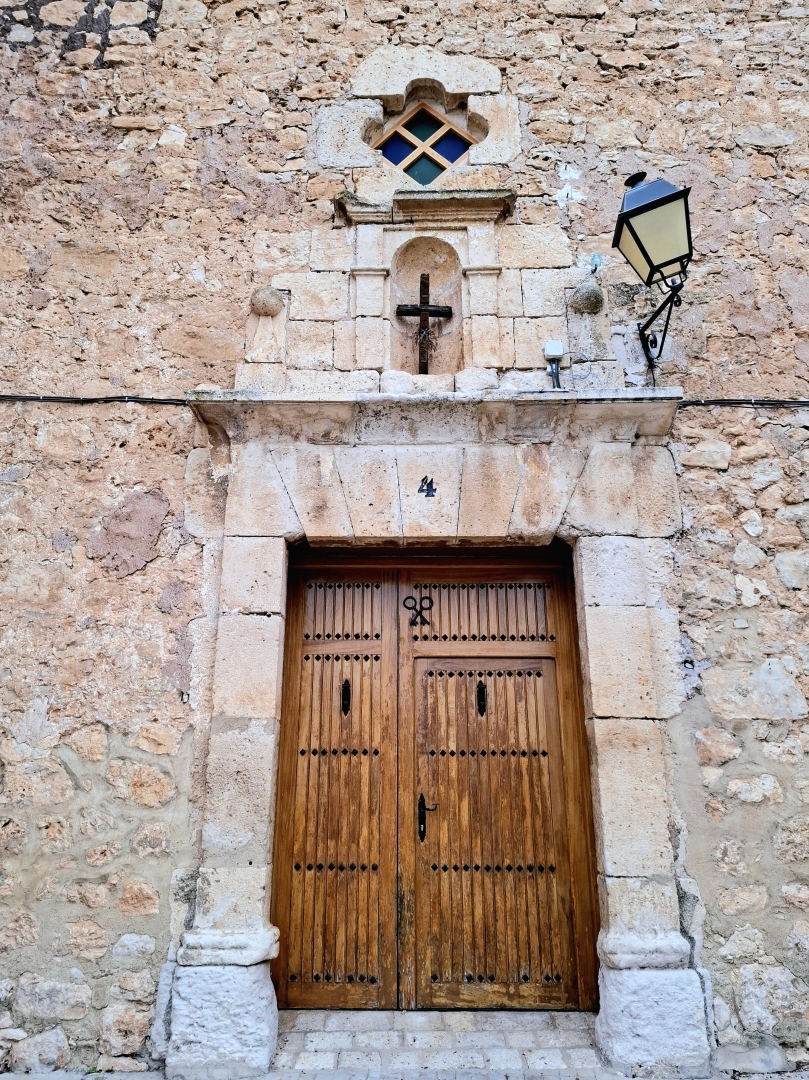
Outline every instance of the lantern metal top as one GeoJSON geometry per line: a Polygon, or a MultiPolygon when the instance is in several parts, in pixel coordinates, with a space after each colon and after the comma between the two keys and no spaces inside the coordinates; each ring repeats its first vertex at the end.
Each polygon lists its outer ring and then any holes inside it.
{"type": "MultiPolygon", "coordinates": [[[[622,232],[627,229],[633,240],[632,249],[636,249],[649,268],[645,274],[638,269],[635,258],[628,260],[647,285],[662,281],[684,277],[693,252],[688,205],[689,188],[680,189],[661,178],[644,184],[646,173],[638,172],[629,177],[626,183],[628,189],[624,195],[613,238],[613,247],[621,247],[622,232]],[[651,248],[649,232],[654,233],[654,229],[644,229],[645,243],[634,223],[678,200],[682,202],[684,219],[683,223],[681,251],[668,250],[664,258],[656,259],[651,248]]],[[[626,258],[628,252],[622,251],[626,258]]]]}

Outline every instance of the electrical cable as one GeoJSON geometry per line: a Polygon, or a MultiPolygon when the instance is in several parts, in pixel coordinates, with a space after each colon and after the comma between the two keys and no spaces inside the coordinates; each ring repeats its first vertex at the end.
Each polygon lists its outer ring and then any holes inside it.
{"type": "Polygon", "coordinates": [[[715,399],[685,399],[679,402],[678,408],[689,407],[706,407],[710,406],[729,407],[774,408],[809,408],[809,399],[779,399],[757,398],[717,398],[715,399]]]}
{"type": "Polygon", "coordinates": [[[0,393],[0,402],[28,402],[51,403],[80,404],[125,403],[135,403],[186,407],[193,403],[185,399],[177,398],[155,398],[132,395],[90,396],[43,395],[29,394],[12,394],[0,393]]]}
{"type": "MultiPolygon", "coordinates": [[[[160,398],[131,395],[81,396],[0,393],[0,402],[24,402],[62,404],[91,404],[124,403],[186,407],[192,406],[196,402],[182,398],[160,398]]],[[[695,407],[804,408],[809,408],[809,399],[730,398],[709,398],[707,399],[684,399],[678,403],[678,408],[695,407]]],[[[591,363],[584,353],[568,353],[564,355],[584,357],[591,363]]]]}

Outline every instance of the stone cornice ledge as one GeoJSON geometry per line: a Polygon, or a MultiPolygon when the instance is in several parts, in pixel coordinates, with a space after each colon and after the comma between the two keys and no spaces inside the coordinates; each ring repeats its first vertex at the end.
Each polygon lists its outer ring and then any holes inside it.
{"type": "Polygon", "coordinates": [[[266,929],[249,933],[228,933],[216,930],[189,931],[183,934],[176,961],[182,966],[201,966],[224,965],[250,966],[278,957],[280,933],[277,927],[271,926],[266,929]]]}
{"type": "Polygon", "coordinates": [[[237,441],[268,437],[284,442],[344,445],[494,443],[630,441],[643,437],[657,442],[667,437],[683,393],[680,387],[592,390],[582,394],[566,390],[518,392],[501,390],[470,393],[388,394],[344,394],[326,398],[298,394],[262,396],[260,392],[210,389],[189,391],[186,397],[201,419],[237,441]]]}
{"type": "Polygon", "coordinates": [[[514,214],[517,192],[510,188],[492,189],[448,189],[429,191],[403,189],[395,192],[390,204],[372,204],[347,191],[340,192],[333,198],[335,207],[352,224],[406,224],[423,225],[460,224],[493,222],[514,214]]]}

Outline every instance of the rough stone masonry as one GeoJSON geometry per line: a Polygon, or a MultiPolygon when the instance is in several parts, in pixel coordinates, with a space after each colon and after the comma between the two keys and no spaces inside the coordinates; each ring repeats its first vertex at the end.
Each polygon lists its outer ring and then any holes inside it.
{"type": "MultiPolygon", "coordinates": [[[[257,396],[545,390],[543,340],[553,336],[590,359],[562,372],[567,389],[649,386],[634,327],[655,300],[609,248],[624,177],[640,169],[690,187],[696,256],[656,382],[694,398],[809,397],[809,126],[809,8],[746,0],[349,0],[348,5],[280,0],[132,0],[1,0],[0,347],[3,393],[179,398],[191,387],[234,387],[257,396]],[[513,211],[498,222],[492,258],[458,255],[499,271],[466,276],[453,364],[424,384],[402,367],[384,301],[394,248],[362,251],[362,215],[411,185],[369,143],[420,92],[457,116],[463,103],[479,144],[436,188],[514,193],[513,211]],[[431,47],[442,57],[429,70],[401,65],[402,91],[356,81],[363,62],[431,47]],[[605,300],[600,314],[571,310],[570,293],[592,273],[605,300]],[[471,81],[452,91],[459,70],[471,81]]],[[[231,472],[222,431],[186,406],[3,402],[0,464],[2,673],[0,712],[0,1072],[77,1068],[141,1072],[166,1056],[176,949],[217,881],[198,873],[204,845],[221,842],[203,822],[206,789],[216,791],[208,746],[239,735],[211,730],[225,511],[231,472]]],[[[785,1061],[809,1065],[809,408],[715,408],[681,408],[667,444],[676,467],[683,521],[645,544],[655,558],[639,570],[637,540],[604,554],[616,580],[602,580],[589,609],[626,604],[679,612],[678,666],[688,698],[621,747],[658,746],[667,763],[663,810],[675,857],[675,914],[688,947],[682,972],[701,971],[708,1035],[723,1062],[756,1063],[731,1052],[776,1042],[785,1061]],[[639,573],[652,583],[634,600],[639,573]]],[[[203,967],[196,996],[175,998],[194,1041],[193,1011],[210,991],[203,967]]],[[[246,725],[260,750],[266,735],[246,725]]]]}

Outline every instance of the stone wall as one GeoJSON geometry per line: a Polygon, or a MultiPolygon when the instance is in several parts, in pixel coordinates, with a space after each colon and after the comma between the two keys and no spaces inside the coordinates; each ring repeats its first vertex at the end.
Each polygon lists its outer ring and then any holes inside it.
{"type": "MultiPolygon", "coordinates": [[[[199,383],[231,387],[239,364],[254,365],[250,295],[255,286],[297,284],[274,275],[349,275],[337,259],[351,227],[335,210],[333,195],[384,189],[378,157],[346,165],[319,137],[327,110],[351,105],[350,84],[361,61],[386,45],[431,45],[454,58],[486,60],[502,73],[500,94],[517,100],[521,142],[479,163],[463,183],[517,190],[515,213],[499,226],[499,259],[522,305],[476,314],[481,320],[559,319],[561,312],[536,308],[531,277],[555,240],[566,287],[589,275],[596,254],[612,326],[606,360],[630,387],[649,381],[633,328],[652,300],[609,250],[624,177],[640,167],[690,186],[696,257],[657,384],[684,386],[686,396],[807,396],[809,345],[807,70],[808,13],[805,8],[742,2],[687,4],[670,0],[546,0],[536,3],[352,0],[347,6],[254,1],[137,3],[0,1],[4,115],[0,117],[0,349],[3,392],[177,396],[199,383]],[[509,256],[532,236],[545,236],[526,268],[509,256]]],[[[3,649],[0,928],[0,1045],[18,1064],[99,1066],[162,1052],[160,972],[189,921],[198,862],[227,466],[188,409],[136,406],[5,405],[1,465],[3,649]]],[[[772,1034],[799,1060],[809,1031],[809,789],[807,561],[809,410],[694,409],[681,410],[673,434],[685,528],[670,541],[682,588],[681,631],[689,698],[678,716],[646,722],[645,739],[666,749],[680,923],[714,985],[716,1039],[725,1046],[772,1034]]],[[[343,373],[332,332],[331,345],[305,343],[312,365],[285,363],[285,386],[304,392],[378,388],[383,364],[343,373]]],[[[382,107],[365,98],[353,104],[378,121],[382,107]]],[[[481,349],[493,324],[480,322],[481,349]]]]}

